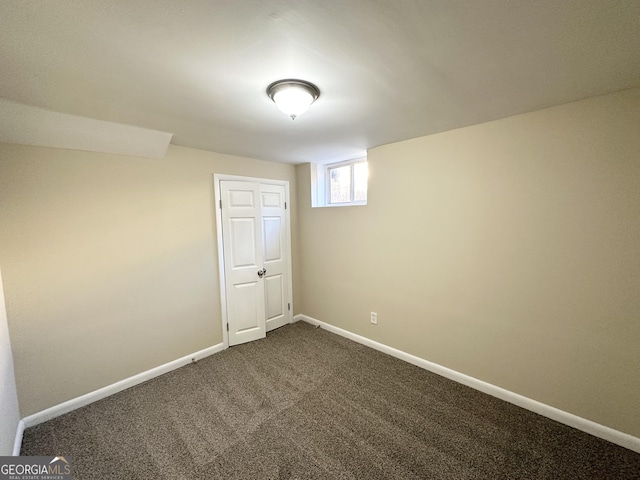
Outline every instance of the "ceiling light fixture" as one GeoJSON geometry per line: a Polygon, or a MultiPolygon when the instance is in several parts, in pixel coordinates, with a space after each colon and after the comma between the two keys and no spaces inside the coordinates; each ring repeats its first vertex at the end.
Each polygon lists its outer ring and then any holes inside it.
{"type": "Polygon", "coordinates": [[[303,80],[293,79],[286,79],[274,82],[267,87],[267,94],[274,102],[279,109],[294,120],[299,115],[305,112],[314,101],[319,97],[320,93],[319,89],[311,83],[303,80]]]}

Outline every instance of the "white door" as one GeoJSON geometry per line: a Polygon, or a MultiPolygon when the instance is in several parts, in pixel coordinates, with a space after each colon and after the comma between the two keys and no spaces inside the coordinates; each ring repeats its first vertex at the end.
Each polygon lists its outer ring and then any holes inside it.
{"type": "Polygon", "coordinates": [[[286,224],[285,206],[286,198],[284,185],[278,185],[260,184],[264,269],[265,297],[266,331],[272,330],[290,322],[288,286],[289,260],[288,244],[286,224]]]}
{"type": "Polygon", "coordinates": [[[291,318],[290,303],[290,259],[286,205],[286,189],[284,185],[250,181],[220,180],[220,189],[222,239],[228,337],[229,345],[235,345],[265,337],[266,332],[290,322],[291,318]]]}
{"type": "Polygon", "coordinates": [[[264,317],[264,308],[265,298],[263,281],[258,273],[263,269],[262,245],[262,223],[260,219],[260,201],[259,184],[250,182],[222,181],[220,187],[222,206],[222,225],[228,330],[229,328],[229,344],[234,345],[266,337],[266,328],[264,317]]]}

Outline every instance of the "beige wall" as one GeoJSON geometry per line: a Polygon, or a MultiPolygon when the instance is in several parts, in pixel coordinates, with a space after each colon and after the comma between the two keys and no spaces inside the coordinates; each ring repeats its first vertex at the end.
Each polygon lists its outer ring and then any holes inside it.
{"type": "Polygon", "coordinates": [[[302,313],[564,410],[639,437],[640,358],[640,88],[369,150],[369,206],[341,208],[309,208],[309,165],[297,166],[301,255],[304,261],[301,279],[302,313]],[[379,326],[369,324],[369,311],[378,312],[379,326]]]}
{"type": "MultiPolygon", "coordinates": [[[[296,196],[294,166],[260,161],[171,146],[165,158],[157,160],[47,148],[0,144],[0,254],[21,410],[23,417],[222,341],[215,221],[213,173],[221,173],[289,180],[292,199],[296,196]]],[[[295,201],[292,212],[294,283],[298,272],[295,201]]]]}
{"type": "Polygon", "coordinates": [[[14,442],[18,424],[20,420],[19,408],[14,373],[14,369],[11,345],[8,329],[2,282],[2,276],[0,272],[0,456],[8,456],[13,454],[14,442]]]}

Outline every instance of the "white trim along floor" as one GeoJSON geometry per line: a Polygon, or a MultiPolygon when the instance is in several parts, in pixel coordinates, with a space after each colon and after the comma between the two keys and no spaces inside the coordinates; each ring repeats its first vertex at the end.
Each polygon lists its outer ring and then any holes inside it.
{"type": "MultiPolygon", "coordinates": [[[[616,430],[537,401],[410,354],[302,314],[298,314],[293,318],[293,322],[301,320],[382,352],[462,384],[582,431],[634,451],[640,453],[640,438],[616,430]]],[[[104,398],[200,359],[224,350],[224,344],[221,343],[159,366],[84,395],[75,398],[23,418],[18,425],[15,438],[13,455],[19,455],[24,429],[44,422],[104,398]]]]}

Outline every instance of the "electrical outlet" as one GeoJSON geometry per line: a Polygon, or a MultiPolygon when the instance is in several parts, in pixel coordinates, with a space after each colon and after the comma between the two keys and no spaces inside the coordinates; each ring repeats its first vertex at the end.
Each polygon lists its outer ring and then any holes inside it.
{"type": "Polygon", "coordinates": [[[376,324],[377,326],[378,320],[378,316],[376,312],[371,312],[371,320],[370,320],[372,324],[376,324]]]}

